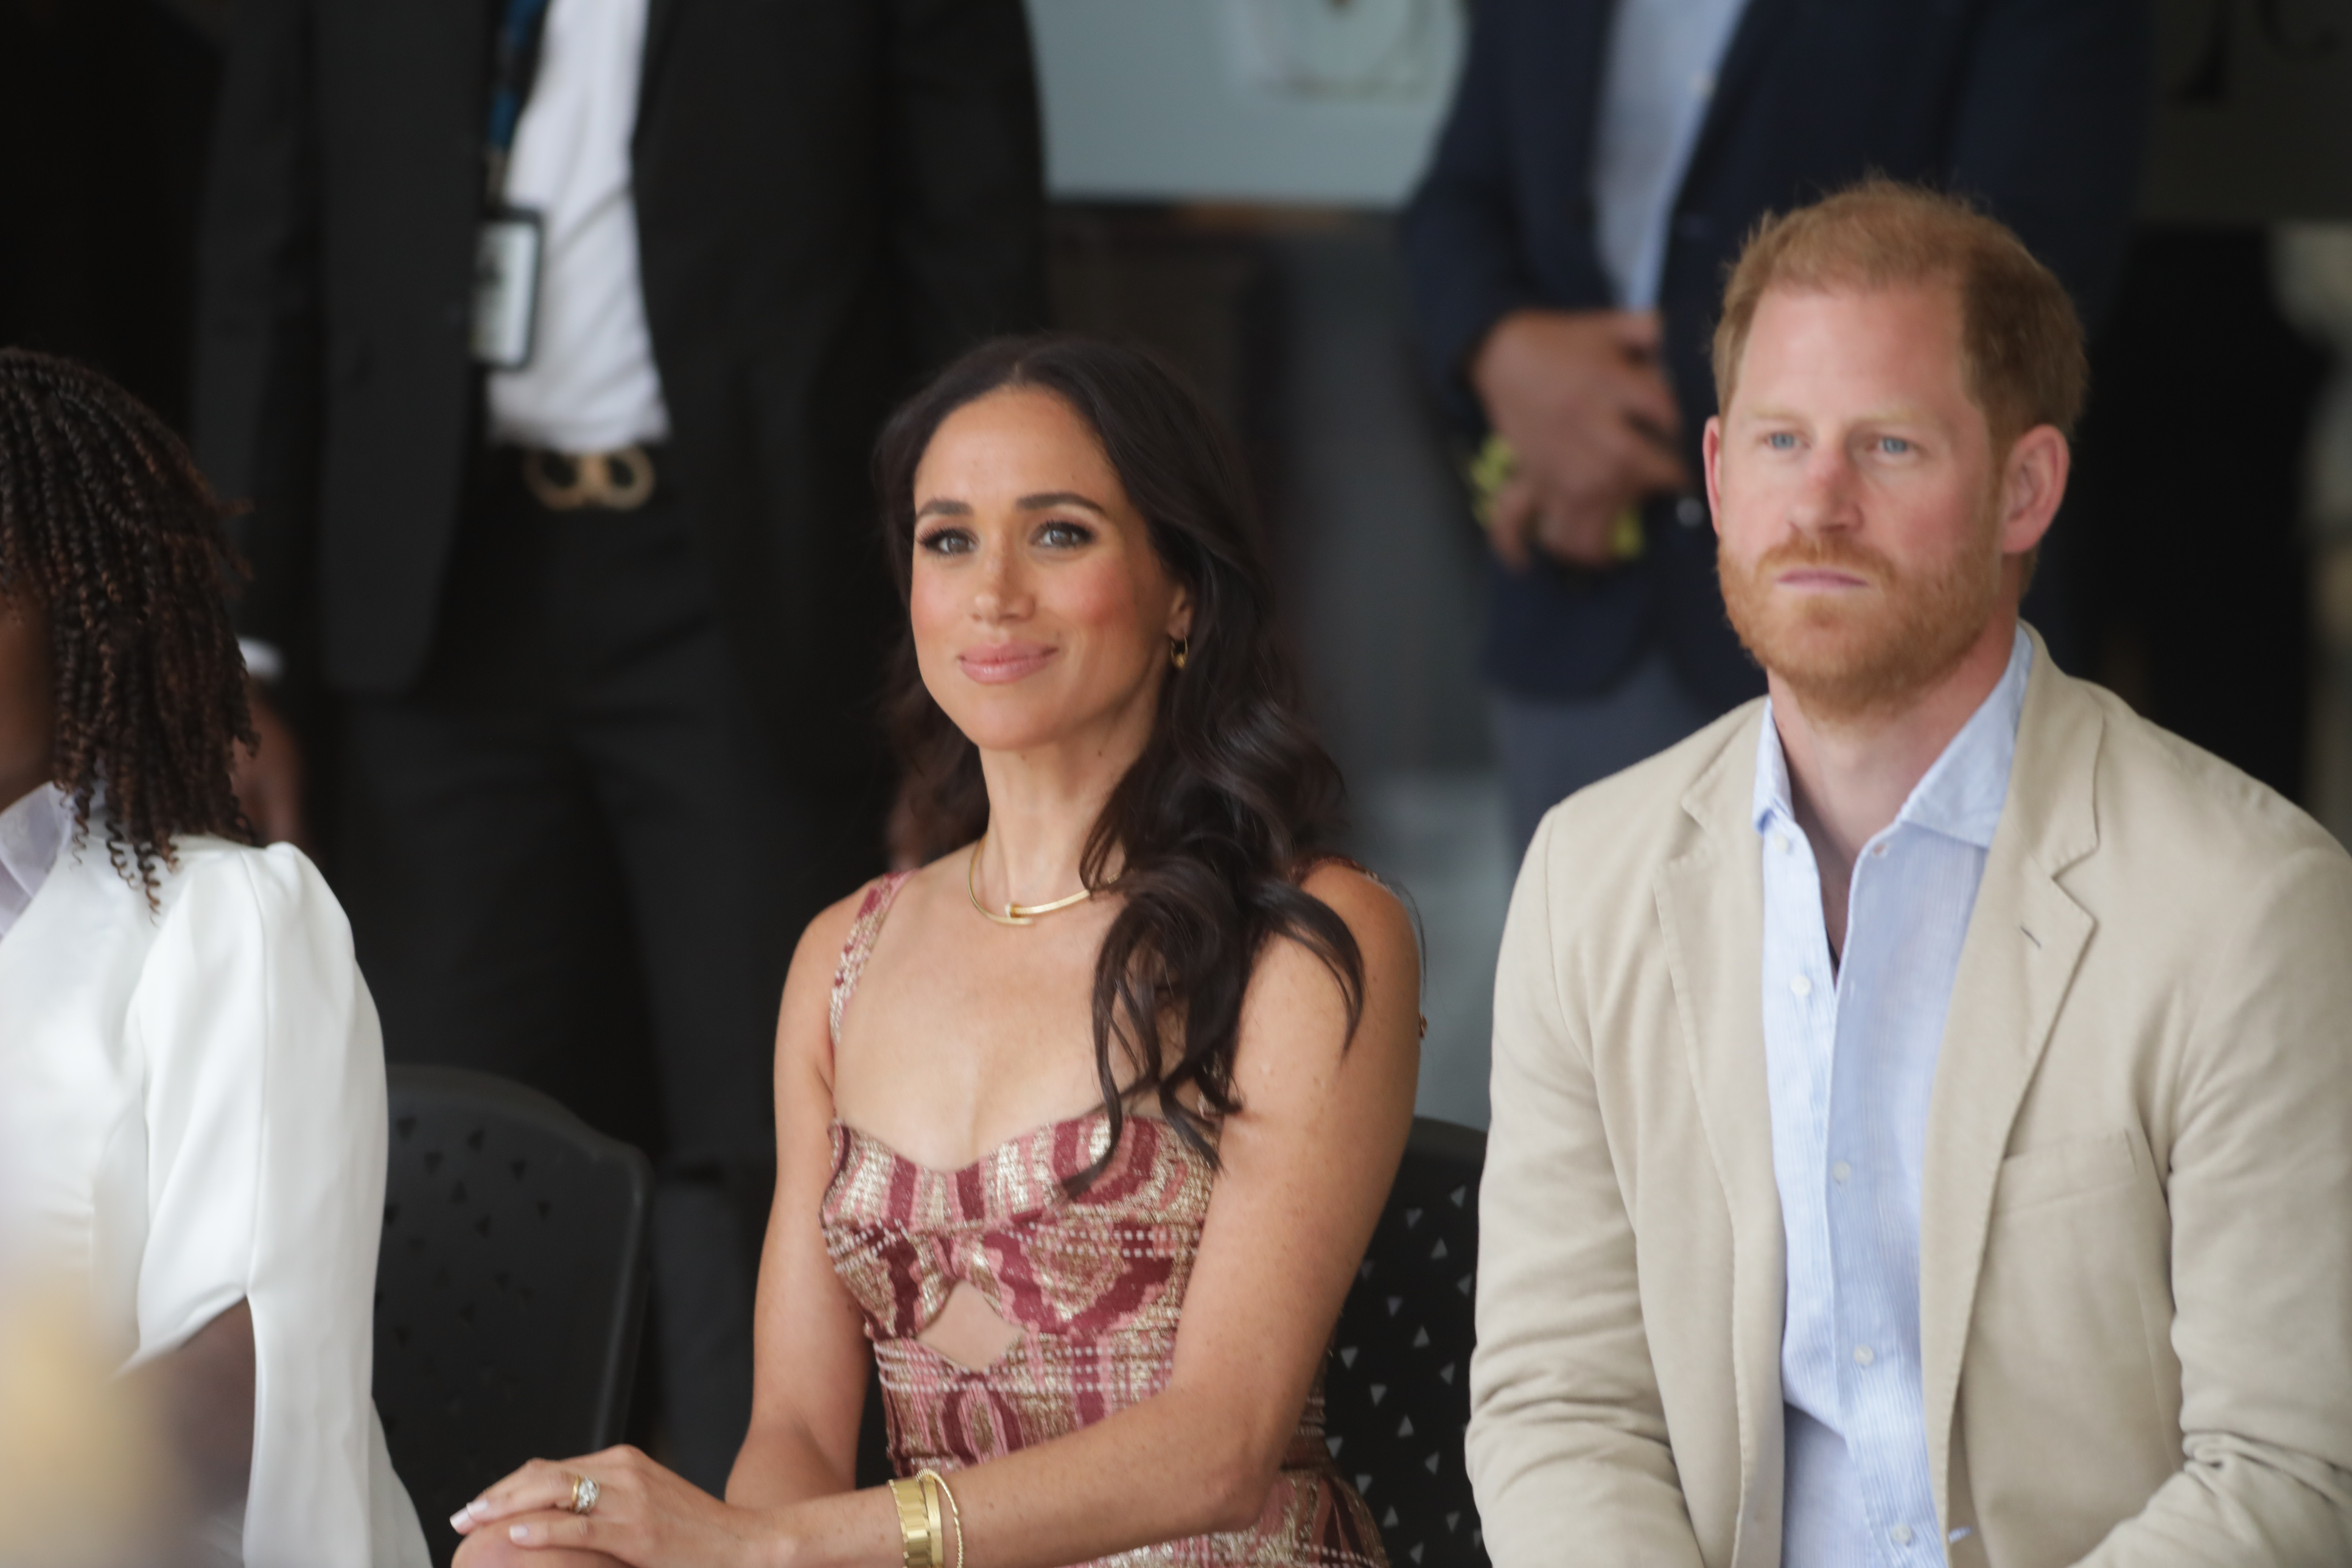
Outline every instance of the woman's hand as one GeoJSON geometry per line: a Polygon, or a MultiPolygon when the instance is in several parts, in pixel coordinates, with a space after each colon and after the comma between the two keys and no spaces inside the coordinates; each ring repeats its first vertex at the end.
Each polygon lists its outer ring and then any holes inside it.
{"type": "Polygon", "coordinates": [[[777,1542],[768,1515],[731,1508],[664,1468],[631,1446],[560,1463],[535,1459],[495,1485],[452,1518],[453,1528],[469,1539],[459,1556],[468,1566],[519,1563],[547,1552],[594,1553],[639,1568],[729,1568],[772,1557],[777,1542]],[[578,1477],[594,1480],[599,1490],[591,1511],[583,1516],[571,1511],[578,1477]]]}

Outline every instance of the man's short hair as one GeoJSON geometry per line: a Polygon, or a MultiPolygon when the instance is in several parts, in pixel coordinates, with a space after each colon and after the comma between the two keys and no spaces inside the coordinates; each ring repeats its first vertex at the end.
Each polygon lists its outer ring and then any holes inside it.
{"type": "Polygon", "coordinates": [[[1874,176],[1805,207],[1764,217],[1751,232],[1730,274],[1712,350],[1719,408],[1729,406],[1754,315],[1765,293],[1776,288],[1809,292],[1844,292],[1945,283],[1954,286],[1961,304],[1964,374],[1969,395],[1987,417],[1996,451],[2005,451],[2022,433],[2046,423],[2072,438],[2084,400],[2088,372],[2083,328],[2065,289],[2008,227],[1950,195],[1874,176]]]}

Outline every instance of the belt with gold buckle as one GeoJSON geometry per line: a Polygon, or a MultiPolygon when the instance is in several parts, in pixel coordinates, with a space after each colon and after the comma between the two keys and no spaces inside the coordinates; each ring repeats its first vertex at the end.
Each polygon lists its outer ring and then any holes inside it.
{"type": "Polygon", "coordinates": [[[523,482],[535,500],[549,510],[565,512],[590,509],[629,512],[644,507],[656,491],[656,472],[653,458],[644,447],[635,443],[610,451],[570,453],[533,447],[518,448],[523,482]]]}

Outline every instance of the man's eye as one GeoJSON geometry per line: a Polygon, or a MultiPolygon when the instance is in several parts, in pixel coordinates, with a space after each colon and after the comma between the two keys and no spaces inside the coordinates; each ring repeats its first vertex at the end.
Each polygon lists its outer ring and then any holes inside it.
{"type": "Polygon", "coordinates": [[[916,542],[919,550],[936,555],[947,556],[970,553],[974,547],[973,536],[966,530],[956,528],[941,528],[919,536],[916,542]]]}
{"type": "Polygon", "coordinates": [[[1038,529],[1036,537],[1039,543],[1052,549],[1075,549],[1091,542],[1095,537],[1093,530],[1081,523],[1058,520],[1045,522],[1038,529]]]}
{"type": "Polygon", "coordinates": [[[1769,433],[1764,439],[1768,447],[1776,451],[1793,451],[1799,443],[1793,433],[1782,431],[1769,433]]]}
{"type": "Polygon", "coordinates": [[[1880,437],[1878,443],[1879,449],[1885,455],[1895,456],[1906,455],[1914,449],[1913,445],[1906,438],[1889,436],[1880,437]]]}

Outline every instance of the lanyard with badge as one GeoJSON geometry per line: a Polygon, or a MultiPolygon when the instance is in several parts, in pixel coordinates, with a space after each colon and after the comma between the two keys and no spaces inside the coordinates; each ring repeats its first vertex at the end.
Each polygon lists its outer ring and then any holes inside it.
{"type": "Polygon", "coordinates": [[[485,146],[487,211],[478,232],[471,331],[472,358],[488,368],[511,371],[526,367],[531,355],[544,230],[541,214],[513,206],[505,200],[506,174],[520,115],[533,81],[549,0],[506,0],[493,53],[491,92],[485,146]]]}

